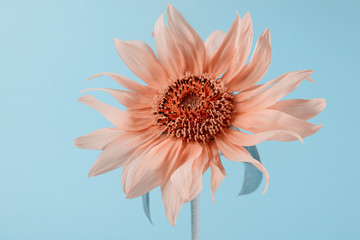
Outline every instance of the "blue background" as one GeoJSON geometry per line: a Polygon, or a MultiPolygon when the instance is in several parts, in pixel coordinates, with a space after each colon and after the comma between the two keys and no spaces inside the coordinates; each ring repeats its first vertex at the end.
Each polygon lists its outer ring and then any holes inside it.
{"type": "MultiPolygon", "coordinates": [[[[168,223],[158,187],[151,194],[151,208],[154,226],[144,217],[140,198],[126,201],[120,182],[121,169],[91,179],[87,178],[88,170],[101,152],[77,149],[72,145],[75,138],[111,124],[97,112],[76,101],[82,89],[96,87],[119,87],[112,80],[105,77],[87,83],[88,77],[99,72],[114,72],[135,78],[118,56],[113,45],[114,37],[125,40],[136,39],[144,41],[155,47],[151,34],[155,21],[168,5],[165,1],[69,1],[2,1],[0,9],[1,120],[0,199],[0,239],[8,240],[79,239],[190,239],[190,217],[189,204],[184,205],[179,215],[176,229],[168,223]]],[[[266,195],[261,194],[264,184],[252,195],[237,197],[242,182],[243,164],[224,162],[228,174],[215,195],[216,205],[211,200],[208,171],[205,175],[201,204],[201,239],[359,239],[359,172],[360,168],[358,139],[359,131],[359,43],[360,1],[270,1],[266,0],[230,1],[221,0],[183,1],[169,1],[179,10],[204,39],[213,31],[219,29],[226,31],[234,20],[236,9],[243,16],[248,10],[252,15],[255,39],[269,26],[272,35],[273,57],[269,72],[262,81],[267,81],[283,73],[294,70],[314,69],[313,78],[317,84],[305,82],[287,98],[326,98],[328,106],[320,115],[313,119],[312,123],[324,123],[323,128],[315,135],[305,139],[305,146],[300,143],[265,142],[258,146],[263,162],[270,174],[270,186],[266,195]]],[[[114,100],[102,93],[92,93],[102,100],[118,106],[114,100]]]]}

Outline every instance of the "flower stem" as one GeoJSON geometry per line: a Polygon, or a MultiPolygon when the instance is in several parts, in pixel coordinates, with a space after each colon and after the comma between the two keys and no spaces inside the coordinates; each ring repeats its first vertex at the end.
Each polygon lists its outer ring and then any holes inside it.
{"type": "Polygon", "coordinates": [[[199,227],[200,218],[199,220],[200,202],[200,194],[194,198],[191,202],[191,214],[192,236],[192,240],[199,240],[199,227]]]}

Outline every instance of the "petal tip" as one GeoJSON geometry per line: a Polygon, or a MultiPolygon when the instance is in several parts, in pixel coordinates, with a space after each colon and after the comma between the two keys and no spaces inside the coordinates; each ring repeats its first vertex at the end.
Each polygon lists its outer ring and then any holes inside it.
{"type": "Polygon", "coordinates": [[[95,176],[92,170],[90,170],[88,174],[88,178],[94,177],[95,176]]]}
{"type": "Polygon", "coordinates": [[[121,40],[117,38],[114,38],[114,43],[115,47],[117,50],[118,52],[119,50],[119,48],[121,48],[123,44],[127,43],[126,42],[121,40]]]}
{"type": "Polygon", "coordinates": [[[264,194],[267,192],[269,183],[269,179],[267,179],[265,188],[263,192],[261,193],[264,194]]]}
{"type": "Polygon", "coordinates": [[[271,36],[269,28],[267,27],[265,30],[260,36],[258,42],[260,39],[261,43],[263,40],[266,44],[271,46],[271,36]]]}
{"type": "Polygon", "coordinates": [[[88,78],[88,82],[89,81],[97,77],[98,74],[97,74],[95,75],[94,75],[88,78]]]}
{"type": "Polygon", "coordinates": [[[214,197],[214,194],[212,194],[212,200],[213,204],[216,204],[214,197]]]}
{"type": "Polygon", "coordinates": [[[131,185],[127,191],[125,192],[126,196],[126,199],[132,199],[140,196],[143,194],[139,194],[139,192],[135,190],[134,192],[134,187],[133,185],[135,184],[131,184],[131,185]]]}
{"type": "Polygon", "coordinates": [[[79,144],[80,140],[80,136],[79,138],[77,138],[73,141],[73,145],[78,148],[81,148],[81,145],[79,144]]]}
{"type": "Polygon", "coordinates": [[[99,169],[95,168],[97,167],[92,166],[89,171],[88,177],[91,178],[95,176],[97,176],[101,174],[100,172],[99,174],[99,169]]]}
{"type": "Polygon", "coordinates": [[[319,101],[321,105],[322,106],[321,111],[327,106],[327,102],[326,99],[322,98],[319,98],[319,101]]]}
{"type": "Polygon", "coordinates": [[[83,93],[92,89],[84,89],[79,92],[82,93],[83,93]]]}
{"type": "Polygon", "coordinates": [[[168,15],[170,12],[175,10],[175,9],[169,2],[167,7],[167,11],[168,15]]]}
{"type": "Polygon", "coordinates": [[[270,43],[271,38],[271,34],[268,26],[265,31],[265,35],[266,39],[270,40],[269,41],[270,43]]]}
{"type": "Polygon", "coordinates": [[[89,81],[93,79],[104,75],[104,73],[100,73],[96,74],[88,78],[88,82],[89,81]]]}
{"type": "Polygon", "coordinates": [[[175,215],[169,218],[168,219],[170,223],[173,227],[176,227],[177,215],[175,215]]]}
{"type": "Polygon", "coordinates": [[[243,18],[244,20],[246,16],[246,18],[251,18],[251,16],[250,12],[246,12],[246,13],[243,18]]]}
{"type": "Polygon", "coordinates": [[[261,193],[264,194],[267,192],[269,184],[269,176],[267,172],[265,169],[266,172],[264,173],[266,181],[266,184],[263,192],[261,193]]]}
{"type": "Polygon", "coordinates": [[[83,95],[85,96],[81,96],[77,101],[84,103],[88,101],[89,100],[96,98],[91,95],[83,95]]]}

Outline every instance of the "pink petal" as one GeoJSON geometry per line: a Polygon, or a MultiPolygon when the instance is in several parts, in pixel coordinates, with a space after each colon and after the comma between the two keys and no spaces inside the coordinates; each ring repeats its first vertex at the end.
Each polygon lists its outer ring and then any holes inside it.
{"type": "Polygon", "coordinates": [[[132,179],[133,179],[136,172],[135,170],[139,167],[145,156],[152,148],[152,147],[156,146],[164,140],[164,136],[159,136],[157,137],[152,139],[147,142],[139,147],[132,153],[127,161],[127,163],[124,167],[122,171],[121,177],[121,181],[124,192],[127,194],[128,191],[132,183],[132,179]]]}
{"type": "Polygon", "coordinates": [[[262,132],[257,133],[253,134],[249,134],[236,130],[229,129],[225,132],[227,133],[227,137],[233,142],[235,142],[239,145],[244,146],[251,146],[256,145],[264,141],[268,140],[272,140],[272,139],[277,137],[278,136],[288,135],[296,138],[302,142],[303,144],[303,141],[300,135],[293,131],[287,130],[278,130],[262,132]]]}
{"type": "Polygon", "coordinates": [[[176,224],[177,217],[181,208],[184,203],[184,199],[182,197],[176,189],[172,182],[173,181],[168,180],[165,184],[161,186],[161,190],[163,202],[165,207],[166,215],[170,223],[171,223],[175,228],[176,224]]]}
{"type": "Polygon", "coordinates": [[[142,42],[138,41],[122,41],[116,38],[114,41],[118,53],[124,62],[134,74],[151,86],[160,89],[164,84],[168,84],[168,77],[166,72],[161,65],[158,60],[156,56],[150,47],[146,44],[142,42]]]}
{"type": "Polygon", "coordinates": [[[80,148],[87,149],[102,150],[110,143],[119,137],[123,131],[116,128],[104,128],[95,131],[86,135],[80,137],[74,140],[74,146],[80,148]]]}
{"type": "Polygon", "coordinates": [[[269,88],[263,91],[257,95],[245,101],[236,104],[235,109],[239,112],[255,111],[257,110],[266,108],[274,104],[288,94],[298,87],[301,82],[309,77],[314,71],[307,70],[305,71],[296,71],[287,73],[279,77],[275,80],[271,81],[276,83],[269,88]]]}
{"type": "MultiPolygon", "coordinates": [[[[235,126],[241,129],[255,133],[277,130],[288,130],[293,131],[300,135],[303,138],[311,135],[315,133],[320,129],[322,125],[317,125],[313,124],[279,111],[270,109],[265,109],[260,111],[244,113],[235,115],[234,119],[232,123],[235,126]]],[[[298,139],[297,137],[287,134],[278,134],[270,138],[267,140],[288,141],[293,141],[298,139]]]]}
{"type": "Polygon", "coordinates": [[[171,224],[175,226],[177,217],[181,207],[184,203],[191,200],[197,196],[201,192],[202,186],[202,175],[204,171],[208,168],[208,164],[210,159],[209,150],[207,146],[202,147],[199,143],[189,143],[182,152],[183,153],[182,158],[185,158],[186,160],[171,176],[169,180],[161,187],[162,194],[167,216],[171,224]]]}
{"type": "Polygon", "coordinates": [[[312,118],[319,114],[325,107],[326,103],[325,99],[319,98],[315,99],[308,100],[300,99],[295,99],[280,101],[269,107],[269,109],[277,110],[286,113],[295,117],[303,120],[307,120],[312,118]]]}
{"type": "Polygon", "coordinates": [[[226,84],[228,82],[236,76],[243,68],[250,53],[252,42],[253,34],[252,23],[251,18],[249,13],[247,13],[241,22],[238,37],[236,44],[235,53],[232,63],[230,67],[224,74],[222,77],[222,82],[223,80],[226,84]]]}
{"type": "Polygon", "coordinates": [[[118,102],[127,107],[138,109],[141,108],[151,108],[153,103],[154,95],[152,94],[142,94],[123,90],[104,88],[94,88],[92,89],[87,89],[80,91],[82,92],[96,90],[100,91],[104,91],[112,95],[118,102]]]}
{"type": "Polygon", "coordinates": [[[235,101],[233,102],[241,102],[250,98],[251,97],[252,97],[261,91],[275,82],[275,80],[271,80],[265,84],[261,84],[252,86],[236,94],[235,95],[233,100],[235,101]]]}
{"type": "Polygon", "coordinates": [[[211,180],[211,188],[212,200],[215,204],[214,195],[221,182],[224,178],[226,174],[225,170],[221,162],[219,155],[219,151],[215,143],[211,143],[209,144],[210,158],[211,180]]]}
{"type": "MultiPolygon", "coordinates": [[[[268,87],[280,81],[283,81],[284,77],[289,75],[289,73],[286,73],[279,77],[267,82],[264,84],[255,85],[243,90],[244,91],[242,91],[235,95],[234,100],[236,102],[240,102],[245,100],[257,94],[268,87]]],[[[307,77],[305,79],[314,83],[315,83],[311,78],[307,77]]]]}
{"type": "Polygon", "coordinates": [[[205,168],[209,160],[208,153],[207,149],[204,149],[200,144],[196,143],[188,143],[188,147],[183,150],[183,153],[187,156],[187,160],[179,167],[173,173],[170,178],[170,180],[183,198],[185,202],[190,201],[199,194],[202,188],[202,175],[205,168]]]}
{"type": "Polygon", "coordinates": [[[156,47],[160,62],[164,67],[168,73],[169,77],[175,79],[184,74],[185,68],[185,60],[183,56],[177,40],[172,32],[168,28],[165,24],[164,19],[164,13],[158,19],[155,25],[154,32],[156,47]]]}
{"type": "Polygon", "coordinates": [[[88,79],[90,81],[91,79],[99,77],[105,75],[110,77],[114,80],[119,84],[124,87],[130,90],[137,92],[146,93],[150,91],[150,92],[155,90],[154,89],[147,86],[145,86],[131,79],[121,75],[113,73],[99,73],[93,76],[88,79]]]}
{"type": "Polygon", "coordinates": [[[205,46],[208,60],[209,59],[211,59],[218,49],[223,41],[226,35],[226,33],[220,30],[217,30],[215,31],[209,35],[205,42],[205,46]]]}
{"type": "Polygon", "coordinates": [[[184,197],[185,202],[187,200],[191,201],[201,192],[202,188],[202,174],[209,168],[210,160],[210,151],[207,145],[203,146],[202,147],[202,152],[200,156],[196,159],[194,161],[193,166],[192,164],[193,180],[191,186],[191,187],[188,192],[189,192],[188,197],[184,197]]]}
{"type": "Polygon", "coordinates": [[[236,143],[232,142],[228,137],[227,134],[223,133],[223,134],[217,136],[215,140],[216,145],[225,157],[226,158],[231,161],[235,161],[246,162],[250,163],[260,170],[261,171],[262,171],[265,176],[266,180],[266,184],[265,189],[263,193],[265,193],[268,187],[269,180],[269,176],[266,170],[262,164],[258,161],[252,158],[252,156],[248,153],[246,149],[236,143]]]}
{"type": "Polygon", "coordinates": [[[167,14],[169,26],[174,35],[180,41],[178,42],[182,44],[184,53],[190,55],[190,58],[193,58],[193,63],[187,66],[188,70],[194,73],[203,73],[204,68],[205,66],[206,52],[204,44],[202,40],[193,28],[188,24],[184,18],[172,5],[168,4],[167,14]]]}
{"type": "Polygon", "coordinates": [[[237,13],[237,16],[229,30],[215,54],[214,54],[210,60],[209,65],[209,71],[208,71],[213,77],[217,78],[230,66],[233,59],[236,41],[237,39],[237,35],[239,31],[240,25],[241,20],[239,15],[237,13]]]}
{"type": "Polygon", "coordinates": [[[126,117],[125,113],[121,110],[119,109],[104,103],[98,100],[94,97],[90,95],[84,95],[78,99],[78,101],[83,103],[92,108],[93,108],[98,111],[106,117],[111,123],[120,128],[121,127],[123,118],[127,118],[126,117]]]}
{"type": "Polygon", "coordinates": [[[132,154],[140,147],[147,144],[151,140],[160,136],[162,132],[158,127],[153,127],[143,132],[122,132],[117,138],[117,140],[113,141],[108,145],[105,148],[91,168],[89,172],[89,177],[99,175],[111,171],[120,167],[127,162],[132,154]]]}
{"type": "Polygon", "coordinates": [[[126,164],[123,170],[124,181],[123,182],[124,191],[127,198],[134,198],[142,195],[150,191],[154,188],[164,183],[167,176],[172,167],[179,157],[182,149],[182,139],[170,138],[163,136],[151,146],[148,147],[141,155],[130,161],[126,164]]]}
{"type": "Polygon", "coordinates": [[[186,162],[190,159],[192,159],[198,157],[201,153],[201,149],[197,143],[195,143],[189,142],[191,143],[184,144],[184,146],[181,152],[181,155],[174,164],[169,172],[169,174],[167,177],[167,179],[169,179],[174,171],[175,171],[186,162]]]}
{"type": "Polygon", "coordinates": [[[148,115],[150,113],[152,114],[153,113],[153,109],[152,107],[142,108],[134,108],[130,107],[126,109],[126,112],[130,114],[134,114],[135,116],[142,115],[148,115]]]}
{"type": "Polygon", "coordinates": [[[98,100],[94,97],[90,95],[86,95],[81,97],[77,100],[93,108],[98,111],[102,114],[113,124],[120,129],[130,131],[138,131],[146,129],[154,125],[151,114],[143,115],[136,115],[125,112],[121,110],[110,105],[104,103],[98,100]]]}
{"type": "MultiPolygon", "coordinates": [[[[211,190],[212,200],[214,204],[215,202],[214,195],[217,189],[222,181],[225,177],[226,176],[224,172],[221,171],[223,170],[218,167],[220,166],[212,162],[210,162],[211,176],[211,190]]],[[[222,166],[221,162],[220,163],[222,166]]]]}
{"type": "Polygon", "coordinates": [[[229,80],[228,86],[233,92],[242,90],[247,88],[257,83],[264,76],[268,69],[271,61],[272,47],[271,49],[270,32],[267,28],[261,35],[258,39],[254,52],[249,62],[233,79],[229,80]]]}

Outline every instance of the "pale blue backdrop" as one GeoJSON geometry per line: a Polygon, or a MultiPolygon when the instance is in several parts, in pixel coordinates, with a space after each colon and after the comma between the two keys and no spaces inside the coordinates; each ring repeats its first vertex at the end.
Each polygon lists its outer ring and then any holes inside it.
{"type": "MultiPolygon", "coordinates": [[[[126,200],[120,182],[121,169],[89,180],[87,176],[88,170],[101,152],[77,149],[73,145],[73,140],[79,136],[111,124],[97,112],[76,101],[82,89],[96,87],[119,87],[107,77],[87,83],[87,78],[96,73],[106,71],[119,73],[135,78],[118,56],[113,45],[113,38],[142,40],[154,47],[154,41],[151,35],[155,21],[166,9],[167,1],[96,1],[92,0],[80,1],[1,1],[0,10],[1,122],[0,197],[0,239],[9,240],[118,239],[190,239],[190,222],[189,203],[180,212],[176,229],[166,219],[159,188],[151,192],[151,208],[154,226],[144,217],[140,199],[126,200]]],[[[184,15],[204,39],[215,29],[227,30],[236,16],[236,9],[242,16],[249,10],[253,19],[255,38],[268,26],[272,34],[273,57],[270,69],[264,80],[269,80],[287,71],[307,69],[315,69],[313,77],[317,84],[305,82],[288,97],[295,98],[327,98],[328,107],[311,122],[325,124],[318,134],[305,139],[305,146],[298,142],[285,143],[268,142],[258,145],[261,157],[271,177],[269,191],[263,196],[260,189],[250,196],[237,197],[242,182],[243,168],[241,164],[225,163],[228,175],[217,192],[215,206],[210,199],[209,173],[205,174],[204,187],[201,200],[201,239],[360,239],[359,228],[360,203],[359,182],[359,107],[358,92],[360,88],[359,69],[360,49],[359,45],[360,1],[314,1],[310,0],[292,1],[245,0],[229,1],[223,0],[181,1],[169,1],[184,15]]],[[[99,99],[116,104],[107,94],[94,93],[99,99]]]]}

